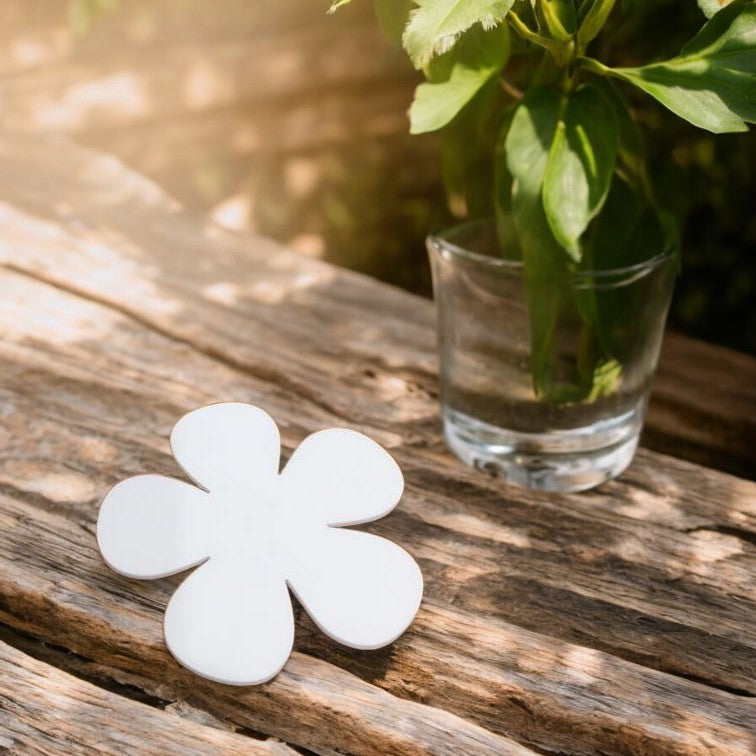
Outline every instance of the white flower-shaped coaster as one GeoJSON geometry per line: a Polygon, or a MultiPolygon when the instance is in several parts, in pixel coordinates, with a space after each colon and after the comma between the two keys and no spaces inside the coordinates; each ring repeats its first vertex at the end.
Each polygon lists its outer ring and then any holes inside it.
{"type": "Polygon", "coordinates": [[[393,542],[367,533],[339,528],[376,520],[388,514],[397,504],[403,491],[403,476],[391,456],[379,445],[359,432],[343,429],[323,430],[305,438],[279,475],[280,438],[276,424],[263,410],[247,404],[225,403],[197,409],[181,419],[170,434],[174,457],[198,486],[158,475],[136,476],[117,484],[102,502],[97,529],[98,545],[109,567],[132,578],[155,579],[198,566],[177,589],[167,607],[164,625],[167,646],[179,662],[197,674],[223,684],[248,685],[265,682],[280,672],[292,650],[295,626],[287,584],[321,630],[332,639],[356,649],[375,649],[393,642],[409,626],[420,604],[423,586],[421,571],[410,555],[393,542]]]}

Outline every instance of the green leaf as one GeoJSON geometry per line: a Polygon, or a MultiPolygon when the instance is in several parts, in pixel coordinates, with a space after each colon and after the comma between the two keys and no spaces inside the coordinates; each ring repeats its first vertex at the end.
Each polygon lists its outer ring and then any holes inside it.
{"type": "Polygon", "coordinates": [[[577,38],[579,50],[584,50],[587,46],[598,34],[606,22],[615,4],[615,0],[593,0],[584,17],[581,23],[577,38]]]}
{"type": "Polygon", "coordinates": [[[478,218],[491,216],[493,212],[494,161],[496,126],[501,116],[503,96],[496,81],[490,80],[452,122],[441,131],[441,152],[443,176],[451,211],[456,217],[478,218]]]}
{"type": "MultiPolygon", "coordinates": [[[[397,45],[401,43],[403,33],[409,20],[410,14],[416,3],[412,0],[374,0],[374,7],[377,19],[382,30],[391,43],[397,45]]],[[[352,0],[334,0],[326,13],[333,14],[340,8],[350,3],[352,0]]]]}
{"type": "MultiPolygon", "coordinates": [[[[591,269],[596,232],[590,235],[585,257],[579,267],[567,255],[552,231],[542,199],[544,186],[561,123],[567,132],[567,104],[564,98],[548,88],[536,88],[529,91],[515,112],[504,143],[508,170],[513,179],[511,210],[522,250],[531,340],[531,365],[534,391],[541,400],[556,403],[591,401],[615,392],[620,380],[624,355],[614,355],[605,348],[604,343],[612,345],[612,322],[601,322],[603,302],[598,302],[594,292],[567,285],[565,281],[580,269],[591,269]],[[577,344],[572,337],[577,329],[581,335],[577,344]],[[606,340],[602,339],[603,331],[608,329],[606,340]]],[[[630,248],[631,254],[648,253],[647,239],[636,236],[636,229],[647,227],[639,223],[641,213],[634,204],[624,214],[622,203],[625,195],[614,193],[610,216],[605,220],[603,211],[591,227],[601,223],[601,245],[611,238],[611,224],[621,217],[624,229],[635,244],[630,248]]],[[[610,105],[592,88],[587,87],[575,93],[577,113],[589,112],[595,116],[594,106],[601,112],[610,105]]],[[[623,233],[615,231],[616,248],[621,255],[628,251],[623,233]]],[[[620,312],[617,317],[624,324],[628,318],[620,312]]],[[[613,123],[612,113],[606,119],[613,123]]]]}
{"type": "Polygon", "coordinates": [[[599,212],[608,192],[616,158],[618,138],[614,113],[611,105],[593,86],[584,86],[563,102],[558,123],[550,149],[543,181],[543,203],[548,221],[556,239],[576,261],[581,257],[580,237],[593,217],[599,212]]]}
{"type": "Polygon", "coordinates": [[[456,42],[460,35],[475,24],[480,24],[487,29],[502,23],[514,0],[417,0],[418,8],[411,13],[410,21],[403,35],[403,44],[415,66],[421,69],[435,55],[450,50],[456,42]]]}
{"type": "MultiPolygon", "coordinates": [[[[626,103],[611,80],[603,79],[595,84],[613,108],[618,129],[618,143],[617,160],[613,182],[621,179],[629,184],[635,194],[655,211],[656,217],[650,221],[649,226],[658,226],[663,232],[665,249],[679,249],[679,229],[673,216],[662,207],[658,200],[648,171],[645,141],[639,124],[633,117],[626,103]]],[[[618,266],[629,264],[630,257],[622,254],[618,266]]],[[[598,222],[609,212],[607,206],[609,198],[600,215],[598,222]]]]}
{"type": "MultiPolygon", "coordinates": [[[[594,269],[609,270],[635,265],[667,250],[662,225],[655,210],[645,197],[620,176],[615,174],[605,206],[591,228],[590,239],[586,244],[587,256],[582,267],[587,270],[594,269]]],[[[614,351],[607,347],[609,353],[614,351]]]]}
{"type": "Polygon", "coordinates": [[[524,4],[516,1],[507,16],[507,21],[523,43],[532,43],[550,51],[552,55],[557,55],[562,49],[564,45],[533,29],[540,29],[541,22],[528,2],[524,4]],[[524,7],[527,11],[527,17],[523,12],[524,7]]]}
{"type": "Polygon", "coordinates": [[[524,251],[548,248],[548,252],[558,248],[562,257],[561,249],[553,237],[545,220],[541,195],[550,150],[559,121],[561,108],[561,98],[548,88],[533,88],[526,95],[516,109],[505,140],[506,163],[513,180],[512,189],[512,209],[524,251]],[[546,235],[539,227],[545,225],[546,235]]]}
{"type": "Polygon", "coordinates": [[[427,69],[429,81],[418,86],[410,109],[411,133],[416,134],[437,130],[451,122],[460,111],[491,78],[497,75],[508,59],[510,50],[510,40],[508,26],[502,25],[487,31],[480,26],[475,26],[465,32],[453,49],[430,62],[427,69]]]}
{"type": "Polygon", "coordinates": [[[411,0],[374,0],[375,13],[382,30],[387,38],[395,45],[400,45],[403,33],[408,23],[411,11],[415,7],[415,3],[411,0]]]}
{"type": "Polygon", "coordinates": [[[743,61],[748,60],[751,66],[745,70],[756,71],[755,47],[756,43],[756,4],[751,0],[734,0],[708,21],[694,38],[681,49],[682,57],[725,55],[732,56],[744,55],[743,61]]]}
{"type": "Polygon", "coordinates": [[[569,40],[576,28],[576,17],[575,8],[572,0],[541,0],[535,7],[542,26],[547,29],[553,39],[561,41],[569,40]]]}
{"type": "Polygon", "coordinates": [[[578,4],[577,13],[577,20],[579,25],[583,23],[588,12],[592,7],[597,0],[579,0],[578,4]]]}
{"type": "Polygon", "coordinates": [[[513,195],[513,209],[523,234],[532,233],[534,225],[530,216],[536,214],[534,203],[542,207],[555,241],[577,261],[580,257],[579,238],[592,218],[598,213],[608,193],[617,153],[618,133],[612,104],[593,86],[587,85],[568,97],[561,97],[550,89],[536,88],[530,91],[517,108],[506,142],[507,165],[514,180],[513,195]]]}
{"type": "Polygon", "coordinates": [[[711,18],[716,13],[732,1],[730,0],[698,0],[698,4],[704,14],[707,18],[711,18]]]}
{"type": "Polygon", "coordinates": [[[508,16],[507,20],[511,22],[513,16],[516,16],[519,21],[525,26],[531,29],[538,30],[539,21],[536,16],[535,3],[530,0],[514,0],[508,16]]]}
{"type": "MultiPolygon", "coordinates": [[[[643,263],[669,250],[665,214],[652,205],[619,175],[615,175],[605,207],[590,229],[582,270],[615,270],[643,263]]],[[[587,314],[603,355],[622,364],[629,364],[637,357],[638,335],[655,327],[647,299],[652,292],[645,284],[615,287],[607,277],[602,287],[587,287],[579,292],[581,310],[587,314]]],[[[594,375],[594,387],[598,377],[594,375]]]]}
{"type": "Polygon", "coordinates": [[[615,170],[621,173],[633,186],[638,192],[650,197],[651,195],[646,162],[646,149],[644,139],[639,124],[633,117],[627,104],[610,79],[599,79],[594,84],[600,91],[613,110],[616,124],[618,137],[617,158],[615,170]]]}
{"type": "Polygon", "coordinates": [[[683,48],[679,56],[665,62],[636,68],[609,68],[596,61],[584,59],[586,66],[595,72],[624,79],[648,93],[679,116],[700,127],[716,133],[747,131],[746,122],[756,123],[756,6],[752,0],[733,0],[707,22],[697,36],[683,48]]]}
{"type": "Polygon", "coordinates": [[[545,400],[560,401],[565,395],[559,376],[555,344],[555,336],[563,304],[564,288],[560,283],[564,276],[567,257],[553,235],[545,215],[541,195],[542,186],[551,144],[559,121],[561,101],[556,93],[546,88],[533,88],[525,96],[515,111],[504,142],[507,169],[512,178],[511,210],[522,251],[531,336],[531,369],[535,394],[545,400]]]}
{"type": "MultiPolygon", "coordinates": [[[[511,259],[522,259],[522,248],[518,241],[518,234],[512,211],[512,191],[513,179],[508,169],[505,142],[504,138],[499,138],[495,146],[494,173],[494,191],[493,195],[497,237],[504,257],[511,259]]],[[[508,133],[514,112],[510,112],[508,117],[502,125],[501,130],[502,135],[508,133]]]]}
{"type": "Polygon", "coordinates": [[[515,0],[512,6],[511,11],[516,14],[524,21],[534,28],[537,24],[537,20],[535,14],[535,2],[532,0],[515,0]]]}
{"type": "Polygon", "coordinates": [[[604,396],[609,396],[615,393],[619,384],[622,372],[622,366],[615,358],[611,358],[605,361],[600,361],[596,363],[592,378],[592,386],[587,399],[590,402],[604,396]]]}

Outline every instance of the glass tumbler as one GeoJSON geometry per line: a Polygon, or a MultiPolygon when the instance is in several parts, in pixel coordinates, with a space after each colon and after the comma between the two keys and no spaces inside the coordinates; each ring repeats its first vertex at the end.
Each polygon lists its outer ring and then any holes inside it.
{"type": "Polygon", "coordinates": [[[437,313],[443,431],[450,449],[465,463],[524,487],[565,492],[585,490],[620,474],[630,462],[636,450],[662,340],[663,331],[677,269],[676,254],[666,251],[631,267],[570,273],[542,280],[528,278],[521,260],[503,258],[493,222],[469,222],[427,239],[437,313]]]}

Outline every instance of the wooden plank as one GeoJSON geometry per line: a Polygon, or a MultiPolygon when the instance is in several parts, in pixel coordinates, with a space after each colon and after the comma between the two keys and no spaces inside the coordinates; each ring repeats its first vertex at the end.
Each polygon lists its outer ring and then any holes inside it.
{"type": "Polygon", "coordinates": [[[437,434],[432,316],[426,302],[281,250],[273,245],[220,232],[184,215],[155,188],[111,160],[60,142],[52,146],[19,140],[0,145],[3,236],[0,365],[0,493],[0,621],[166,689],[225,719],[310,747],[361,751],[367,741],[398,750],[454,743],[458,753],[514,747],[507,737],[554,751],[747,752],[754,727],[753,539],[756,493],[753,484],[644,450],[624,478],[583,496],[535,495],[488,479],[452,460],[437,434]],[[197,680],[176,666],[161,643],[160,616],[174,582],[130,582],[108,572],[97,555],[92,533],[97,504],[107,487],[124,476],[147,471],[179,474],[167,451],[167,434],[178,415],[201,403],[226,399],[259,402],[280,421],[286,453],[317,427],[346,423],[367,431],[393,450],[407,477],[407,493],[398,512],[370,528],[403,543],[420,560],[426,579],[426,600],[415,626],[389,650],[372,654],[346,652],[323,639],[300,611],[296,654],[282,675],[269,685],[240,693],[197,680]]]}
{"type": "MultiPolygon", "coordinates": [[[[289,101],[237,106],[204,114],[189,114],[152,123],[89,131],[78,136],[86,144],[115,155],[156,182],[189,209],[208,216],[233,229],[249,231],[267,227],[282,239],[293,241],[303,237],[311,244],[315,238],[318,251],[332,260],[352,260],[353,244],[327,245],[325,239],[341,233],[321,207],[323,196],[343,197],[354,224],[349,236],[362,239],[367,248],[382,250],[371,265],[387,270],[397,253],[398,238],[392,246],[393,256],[386,253],[378,226],[401,214],[409,202],[417,201],[430,208],[434,202],[443,203],[435,141],[409,137],[406,110],[412,95],[406,85],[375,83],[368,99],[361,90],[340,88],[289,101]],[[375,190],[381,190],[381,202],[376,205],[375,190]]],[[[363,262],[371,264],[369,253],[363,251],[363,262]]]]}
{"type": "MultiPolygon", "coordinates": [[[[326,377],[349,380],[353,397],[347,403],[350,417],[382,427],[412,423],[411,442],[427,444],[437,442],[435,394],[437,390],[433,312],[427,302],[398,290],[378,287],[363,277],[288,253],[270,242],[258,241],[253,251],[248,238],[224,233],[186,216],[151,183],[125,171],[118,163],[72,147],[66,141],[6,140],[0,147],[0,166],[7,179],[2,190],[16,208],[48,220],[66,243],[53,259],[35,237],[48,233],[45,222],[16,224],[14,239],[5,240],[3,257],[19,267],[92,297],[105,299],[149,321],[153,328],[169,329],[174,338],[196,339],[200,348],[249,372],[259,361],[256,352],[272,326],[280,336],[274,350],[278,379],[339,414],[339,401],[326,377]],[[236,306],[223,314],[231,337],[213,333],[212,338],[191,322],[175,322],[160,297],[150,296],[146,280],[153,280],[152,288],[179,302],[188,297],[211,319],[228,303],[236,306]],[[113,268],[129,272],[141,283],[131,291],[121,290],[118,278],[91,280],[85,272],[102,267],[97,245],[86,245],[87,236],[97,235],[122,242],[112,257],[113,268]],[[335,331],[360,361],[353,370],[330,359],[343,345],[322,339],[316,321],[335,331]],[[66,185],[66,196],[51,207],[44,190],[48,183],[66,185]],[[204,250],[210,242],[216,254],[210,263],[204,250]],[[283,307],[292,316],[283,320],[278,316],[283,307]],[[45,171],[29,171],[28,160],[45,171]],[[239,342],[236,332],[246,332],[249,337],[239,342]],[[369,419],[363,407],[377,409],[369,419]],[[79,227],[85,212],[87,229],[79,227]],[[169,224],[156,220],[169,214],[169,224]]],[[[756,470],[755,445],[756,359],[670,334],[657,378],[646,430],[648,443],[671,453],[693,453],[696,461],[719,469],[756,470]]]]}
{"type": "Polygon", "coordinates": [[[401,237],[415,236],[421,256],[421,215],[437,215],[444,202],[433,136],[409,139],[407,110],[418,78],[405,54],[382,39],[371,3],[352,3],[332,18],[319,3],[297,0],[250,4],[227,0],[211,3],[171,0],[155,3],[128,3],[100,15],[87,34],[74,34],[66,11],[81,2],[51,3],[44,0],[8,0],[0,5],[0,87],[4,105],[3,125],[23,132],[48,131],[74,133],[81,142],[120,156],[134,168],[158,181],[186,206],[236,230],[260,230],[307,253],[321,255],[326,247],[330,261],[354,261],[354,238],[360,238],[362,267],[378,277],[395,276],[399,265],[406,284],[427,285],[429,276],[401,258],[401,237]],[[387,250],[381,228],[393,228],[395,239],[387,250]]]}
{"type": "Polygon", "coordinates": [[[751,479],[756,479],[756,360],[751,356],[672,333],[666,336],[659,368],[649,408],[649,421],[644,436],[644,443],[652,448],[751,479]]]}
{"type": "Polygon", "coordinates": [[[370,654],[340,651],[318,639],[319,649],[311,648],[310,631],[299,616],[297,650],[282,673],[272,683],[256,688],[234,689],[200,680],[176,665],[163,645],[160,625],[161,609],[172,589],[172,582],[143,584],[118,578],[101,565],[87,527],[2,495],[0,501],[6,525],[0,535],[0,620],[45,640],[151,680],[162,696],[182,698],[218,717],[316,749],[331,748],[362,753],[367,742],[383,752],[426,750],[453,753],[502,753],[516,746],[442,710],[452,709],[492,730],[505,729],[548,750],[625,752],[630,751],[696,753],[702,741],[716,752],[748,753],[749,733],[756,724],[753,701],[625,662],[610,655],[529,632],[508,623],[433,604],[433,592],[416,626],[388,651],[370,654]],[[424,705],[391,695],[330,663],[326,659],[353,667],[372,682],[408,698],[430,702],[424,705]]]}
{"type": "Polygon", "coordinates": [[[205,726],[107,691],[30,657],[0,641],[0,750],[15,753],[50,753],[87,754],[94,752],[120,755],[124,753],[153,754],[271,754],[296,754],[294,750],[279,742],[261,742],[242,735],[205,726]]]}
{"type": "Polygon", "coordinates": [[[158,129],[154,123],[85,130],[78,139],[87,145],[114,155],[165,186],[159,177],[173,173],[185,175],[213,161],[240,161],[277,155],[310,154],[338,145],[347,145],[390,137],[398,151],[409,153],[408,145],[422,152],[425,141],[411,138],[407,132],[408,120],[406,111],[410,96],[406,86],[388,82],[373,85],[369,99],[358,89],[341,89],[262,104],[254,102],[204,114],[189,114],[162,120],[158,129]]]}
{"type": "Polygon", "coordinates": [[[347,32],[358,26],[376,25],[373,9],[367,4],[354,4],[343,9],[336,19],[328,15],[322,5],[308,0],[281,0],[276,3],[240,3],[236,0],[216,0],[212,3],[199,3],[194,0],[163,0],[159,3],[131,1],[97,14],[86,33],[79,33],[73,26],[68,3],[51,3],[47,0],[5,0],[0,6],[0,71],[5,77],[46,67],[61,68],[71,63],[99,65],[118,58],[122,61],[169,47],[217,48],[227,43],[252,40],[309,28],[316,35],[320,30],[337,27],[347,32]]]}
{"type": "Polygon", "coordinates": [[[344,233],[334,216],[305,194],[327,180],[329,190],[353,204],[357,196],[367,210],[352,233],[378,243],[374,220],[391,226],[410,201],[430,207],[443,200],[436,161],[425,158],[434,138],[409,140],[407,109],[417,77],[405,55],[383,40],[370,3],[352,3],[333,18],[319,5],[303,0],[248,4],[227,0],[206,4],[180,0],[125,5],[101,14],[86,35],[74,34],[67,11],[77,3],[50,3],[45,0],[8,0],[0,6],[0,88],[4,104],[4,125],[26,133],[37,131],[69,132],[85,143],[117,155],[176,195],[188,207],[209,214],[235,230],[261,228],[285,241],[298,241],[304,251],[322,250],[324,237],[344,233]],[[393,186],[376,206],[373,187],[393,186]],[[393,180],[402,174],[411,196],[393,180]],[[305,191],[299,178],[305,162],[305,191]]]}
{"type": "MultiPolygon", "coordinates": [[[[286,156],[312,150],[310,172],[319,172],[318,161],[329,145],[355,143],[376,147],[376,139],[390,139],[390,151],[407,161],[405,110],[415,81],[407,63],[381,39],[368,4],[352,3],[334,19],[307,0],[252,5],[226,0],[208,6],[180,0],[102,14],[88,35],[75,37],[63,4],[52,5],[44,0],[9,0],[0,7],[0,65],[6,127],[70,130],[89,144],[116,154],[202,212],[222,211],[225,202],[240,202],[229,223],[236,228],[255,227],[251,212],[273,194],[284,197],[300,216],[306,211],[286,180],[286,156]],[[270,75],[259,75],[253,64],[263,59],[270,75]],[[283,78],[275,74],[277,67],[287,72],[283,78]],[[367,85],[372,96],[363,97],[367,85]]],[[[753,479],[756,475],[753,440],[756,436],[756,360],[672,334],[667,337],[644,439],[649,447],[753,479]]],[[[413,197],[438,178],[423,155],[428,144],[413,140],[412,162],[417,164],[413,197]]],[[[304,221],[291,228],[291,237],[306,233],[305,245],[317,231],[304,221]]],[[[387,173],[393,169],[387,160],[380,164],[387,173]]]]}
{"type": "MultiPolygon", "coordinates": [[[[64,132],[71,134],[150,123],[187,114],[200,114],[233,106],[304,100],[313,96],[350,88],[370,89],[393,82],[406,82],[409,95],[415,75],[404,57],[386,42],[372,17],[349,22],[328,20],[323,13],[321,25],[275,26],[277,13],[269,13],[268,26],[275,25],[266,35],[248,28],[246,36],[215,41],[208,35],[192,44],[177,44],[171,40],[169,29],[161,29],[161,38],[150,46],[121,44],[104,34],[94,50],[67,45],[70,54],[29,69],[23,69],[0,78],[0,93],[4,102],[4,128],[22,131],[64,132]]],[[[298,8],[288,0],[289,12],[296,13],[298,8]]]]}
{"type": "Polygon", "coordinates": [[[149,680],[149,691],[173,700],[185,700],[239,726],[274,735],[318,751],[335,748],[350,753],[366,753],[370,748],[387,753],[530,753],[516,743],[445,711],[396,697],[332,665],[295,652],[281,675],[272,683],[254,688],[236,688],[210,683],[178,667],[165,649],[154,587],[163,595],[171,582],[156,586],[110,583],[118,601],[103,603],[101,579],[112,580],[91,548],[91,536],[82,538],[88,532],[68,518],[48,513],[45,517],[11,498],[0,496],[0,510],[6,523],[31,516],[37,524],[35,541],[43,529],[50,536],[45,547],[52,558],[45,567],[17,563],[21,532],[14,526],[0,538],[3,547],[13,542],[13,553],[4,551],[0,563],[5,568],[11,561],[17,565],[0,578],[0,621],[105,664],[109,664],[149,680]]]}

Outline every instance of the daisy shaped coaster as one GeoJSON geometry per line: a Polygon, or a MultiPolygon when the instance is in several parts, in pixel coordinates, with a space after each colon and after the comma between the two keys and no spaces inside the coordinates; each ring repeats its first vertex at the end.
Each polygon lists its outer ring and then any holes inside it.
{"type": "Polygon", "coordinates": [[[140,475],[119,483],[106,495],[98,515],[97,538],[103,557],[112,569],[131,578],[155,579],[197,567],[181,584],[168,603],[164,624],[166,643],[177,660],[195,673],[215,681],[239,686],[265,682],[280,672],[291,652],[295,634],[290,588],[321,630],[334,640],[357,649],[375,649],[393,642],[409,626],[420,604],[423,586],[420,568],[408,553],[386,538],[339,527],[374,521],[389,513],[397,504],[403,491],[403,477],[393,458],[375,442],[354,430],[327,429],[306,437],[279,474],[280,437],[276,423],[261,409],[239,402],[204,406],[180,419],[171,433],[172,454],[196,485],[157,475],[140,475]]]}

